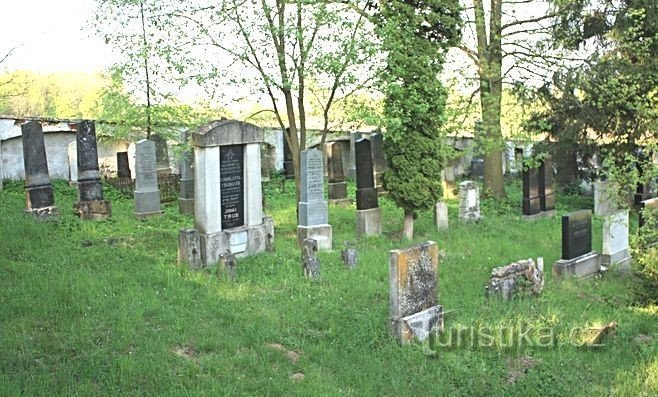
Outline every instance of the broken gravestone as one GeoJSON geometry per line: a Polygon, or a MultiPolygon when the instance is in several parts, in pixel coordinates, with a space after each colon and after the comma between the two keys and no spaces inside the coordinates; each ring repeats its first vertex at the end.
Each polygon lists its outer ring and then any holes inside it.
{"type": "Polygon", "coordinates": [[[346,241],[345,245],[345,249],[341,251],[341,259],[344,265],[349,269],[353,269],[357,266],[358,258],[357,250],[348,243],[346,241]]]}
{"type": "Polygon", "coordinates": [[[544,284],[543,263],[543,258],[539,257],[536,265],[533,259],[521,260],[503,267],[494,268],[491,273],[491,277],[485,288],[486,297],[496,297],[500,298],[504,301],[508,301],[512,299],[516,296],[527,296],[538,295],[542,292],[544,284]]]}
{"type": "Polygon", "coordinates": [[[237,260],[235,255],[228,252],[221,255],[219,263],[217,270],[218,274],[223,271],[226,271],[229,281],[234,282],[237,280],[237,260]]]}
{"type": "Polygon", "coordinates": [[[318,247],[317,241],[313,239],[305,239],[302,244],[302,267],[305,277],[315,280],[319,279],[320,275],[320,265],[319,261],[317,257],[318,247]]]}

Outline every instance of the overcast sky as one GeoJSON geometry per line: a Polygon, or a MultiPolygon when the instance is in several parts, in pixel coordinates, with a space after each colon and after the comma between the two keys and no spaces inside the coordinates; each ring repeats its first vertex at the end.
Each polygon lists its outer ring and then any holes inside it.
{"type": "Polygon", "coordinates": [[[3,17],[0,26],[0,57],[13,47],[17,47],[5,63],[7,70],[25,69],[46,73],[62,71],[93,72],[102,70],[111,64],[111,49],[93,35],[93,29],[83,29],[92,17],[95,4],[94,0],[6,0],[2,2],[3,17]]]}

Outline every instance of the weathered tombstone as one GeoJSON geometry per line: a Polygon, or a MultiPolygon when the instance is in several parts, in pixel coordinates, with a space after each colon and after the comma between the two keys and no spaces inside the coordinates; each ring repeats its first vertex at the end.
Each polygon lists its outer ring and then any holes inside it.
{"type": "Polygon", "coordinates": [[[131,170],[130,171],[128,152],[117,152],[116,157],[117,155],[117,178],[125,178],[132,179],[131,170]]]}
{"type": "Polygon", "coordinates": [[[237,260],[234,254],[229,253],[225,253],[220,256],[220,262],[221,266],[218,266],[218,275],[222,268],[225,272],[226,270],[227,276],[229,281],[234,282],[237,280],[237,260]]]}
{"type": "MultiPolygon", "coordinates": [[[[194,171],[192,165],[194,160],[193,155],[193,151],[189,150],[182,153],[179,163],[180,180],[179,195],[179,212],[182,214],[194,214],[194,171]]],[[[187,143],[187,133],[182,133],[182,139],[183,143],[187,143]]]]}
{"type": "Polygon", "coordinates": [[[469,181],[465,181],[459,184],[459,218],[463,221],[477,221],[481,218],[479,200],[479,190],[475,182],[469,181]]]}
{"type": "Polygon", "coordinates": [[[85,120],[76,124],[77,167],[78,173],[78,202],[74,205],[74,209],[77,215],[83,219],[101,220],[111,216],[111,203],[103,198],[103,187],[100,178],[100,174],[98,160],[98,153],[94,121],[85,120]]]}
{"type": "Polygon", "coordinates": [[[551,214],[544,214],[551,216],[555,214],[555,194],[553,186],[553,170],[552,159],[549,157],[542,161],[539,170],[538,192],[540,201],[540,208],[542,212],[548,212],[551,214]]]}
{"type": "Polygon", "coordinates": [[[554,263],[553,268],[553,275],[557,278],[572,276],[579,278],[584,278],[592,276],[600,272],[600,259],[598,253],[592,251],[592,215],[591,210],[582,210],[562,216],[562,258],[554,263]]]}
{"type": "Polygon", "coordinates": [[[218,263],[221,255],[229,252],[239,257],[252,255],[272,248],[274,233],[272,218],[263,215],[262,198],[260,152],[260,144],[264,138],[263,130],[253,125],[233,120],[219,120],[200,127],[190,133],[194,150],[194,207],[195,229],[199,233],[201,258],[201,266],[205,267],[218,263]]]}
{"type": "Polygon", "coordinates": [[[532,168],[526,169],[524,168],[522,172],[523,192],[522,212],[525,217],[532,216],[540,213],[541,211],[539,191],[539,172],[537,168],[532,168]]]}
{"type": "Polygon", "coordinates": [[[163,137],[157,134],[152,134],[150,138],[155,144],[155,150],[156,168],[158,172],[167,174],[171,172],[171,168],[170,164],[168,151],[167,140],[163,137]]]}
{"type": "Polygon", "coordinates": [[[201,256],[200,237],[198,231],[194,229],[180,229],[179,232],[178,259],[178,265],[186,264],[191,270],[197,270],[202,267],[201,256]]]}
{"type": "Polygon", "coordinates": [[[409,342],[415,338],[419,340],[425,340],[434,329],[442,330],[443,326],[443,309],[438,303],[438,262],[439,258],[438,245],[432,241],[428,241],[407,249],[389,251],[389,291],[391,331],[403,343],[409,342]]]}
{"type": "Polygon", "coordinates": [[[283,163],[284,169],[284,175],[286,179],[294,179],[295,177],[294,169],[293,158],[292,152],[290,146],[286,137],[289,133],[289,128],[286,128],[283,139],[283,147],[284,159],[283,163]]]}
{"type": "Polygon", "coordinates": [[[435,224],[438,230],[447,229],[449,228],[448,208],[446,203],[442,201],[438,201],[435,206],[435,224]]]}
{"type": "Polygon", "coordinates": [[[358,255],[357,250],[346,242],[345,245],[345,249],[341,251],[341,259],[343,263],[348,269],[352,269],[356,268],[358,261],[358,255]]]}
{"type": "Polygon", "coordinates": [[[372,164],[371,147],[371,142],[362,138],[355,142],[356,158],[356,196],[357,212],[356,231],[358,235],[380,235],[382,230],[381,217],[381,211],[378,205],[378,193],[374,186],[374,180],[372,164]]]}
{"type": "Polygon", "coordinates": [[[69,169],[69,185],[73,186],[77,184],[78,177],[77,154],[77,141],[73,141],[69,143],[67,149],[69,169]]]}
{"type": "Polygon", "coordinates": [[[44,137],[42,127],[40,123],[35,121],[31,121],[21,125],[22,135],[23,155],[25,174],[26,212],[33,214],[40,217],[45,216],[54,215],[58,212],[55,204],[53,190],[49,176],[44,137]]]}
{"type": "Polygon", "coordinates": [[[601,265],[608,267],[614,266],[624,270],[629,269],[631,260],[629,241],[629,214],[628,210],[620,210],[614,213],[606,215],[603,220],[603,229],[601,265]]]}
{"type": "Polygon", "coordinates": [[[343,168],[342,153],[342,147],[340,142],[332,142],[327,145],[328,184],[328,195],[329,203],[336,204],[351,204],[352,200],[347,198],[347,186],[345,180],[345,176],[343,168]]]}
{"type": "Polygon", "coordinates": [[[384,185],[383,180],[386,169],[386,160],[384,150],[384,139],[382,133],[375,133],[370,136],[371,147],[373,164],[374,180],[375,187],[380,194],[384,192],[384,185]]]}
{"type": "Polygon", "coordinates": [[[347,175],[349,178],[356,179],[356,141],[361,139],[361,134],[357,132],[350,132],[350,148],[348,170],[347,175]]]}
{"type": "Polygon", "coordinates": [[[523,297],[541,294],[544,285],[543,264],[543,259],[541,259],[540,266],[536,265],[533,259],[528,259],[515,262],[506,266],[492,269],[490,280],[485,287],[485,293],[487,297],[496,297],[500,298],[504,301],[508,301],[517,296],[523,297]]]}
{"type": "Polygon", "coordinates": [[[318,247],[316,240],[310,238],[303,240],[302,245],[302,269],[305,276],[306,277],[313,280],[318,280],[320,276],[320,263],[317,257],[318,247]]]}
{"type": "Polygon", "coordinates": [[[298,239],[298,243],[301,247],[303,241],[307,239],[314,239],[317,243],[318,248],[322,250],[332,250],[332,227],[328,223],[328,210],[327,203],[324,199],[324,164],[322,152],[316,149],[308,149],[301,152],[300,161],[300,200],[298,208],[298,225],[297,229],[298,239]]]}
{"type": "Polygon", "coordinates": [[[478,156],[479,157],[475,157],[471,160],[470,169],[470,177],[473,178],[482,178],[484,175],[484,157],[478,156]]]}
{"type": "Polygon", "coordinates": [[[135,189],[134,193],[135,209],[134,213],[137,218],[141,219],[162,214],[160,203],[160,192],[158,187],[158,183],[156,161],[156,147],[155,143],[149,140],[144,139],[139,141],[135,145],[135,189]]]}

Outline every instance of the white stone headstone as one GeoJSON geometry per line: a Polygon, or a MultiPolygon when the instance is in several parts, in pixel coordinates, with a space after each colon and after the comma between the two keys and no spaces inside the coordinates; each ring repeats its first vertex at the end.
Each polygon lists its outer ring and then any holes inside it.
{"type": "Polygon", "coordinates": [[[69,181],[75,183],[77,182],[78,178],[77,154],[77,143],[75,140],[68,144],[68,153],[69,175],[69,181]]]}
{"type": "Polygon", "coordinates": [[[144,138],[135,144],[135,165],[136,169],[135,176],[135,191],[134,195],[135,205],[135,213],[138,217],[142,217],[161,213],[160,202],[160,193],[158,187],[156,162],[155,143],[144,138]]]}
{"type": "Polygon", "coordinates": [[[612,265],[628,261],[630,258],[629,231],[629,215],[628,210],[623,210],[607,216],[603,220],[603,224],[602,253],[605,264],[612,265]]]}
{"type": "Polygon", "coordinates": [[[438,230],[447,229],[449,228],[448,208],[446,203],[442,201],[438,201],[435,206],[435,223],[438,230]]]}

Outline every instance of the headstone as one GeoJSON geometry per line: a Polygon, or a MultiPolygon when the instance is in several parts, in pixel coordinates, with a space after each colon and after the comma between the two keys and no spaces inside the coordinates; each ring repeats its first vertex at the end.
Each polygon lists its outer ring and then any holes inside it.
{"type": "Polygon", "coordinates": [[[539,170],[536,168],[525,169],[525,167],[522,172],[523,192],[522,212],[524,216],[529,216],[537,214],[541,212],[540,198],[539,193],[539,170]]]}
{"type": "Polygon", "coordinates": [[[49,176],[44,137],[42,127],[40,123],[35,121],[31,121],[21,125],[22,135],[23,155],[25,174],[26,211],[40,217],[45,216],[53,215],[57,213],[57,209],[55,206],[53,190],[49,176]]]}
{"type": "Polygon", "coordinates": [[[539,175],[538,191],[540,202],[540,208],[542,212],[553,212],[555,209],[555,194],[553,186],[553,170],[552,159],[549,157],[543,160],[539,168],[539,175]]]}
{"type": "Polygon", "coordinates": [[[370,136],[374,177],[374,184],[379,194],[380,193],[384,192],[384,174],[386,170],[386,161],[384,149],[384,139],[382,133],[375,133],[370,136]]]}
{"type": "Polygon", "coordinates": [[[303,240],[302,245],[302,269],[305,276],[306,277],[313,280],[318,280],[320,276],[320,263],[317,257],[318,247],[316,240],[310,238],[303,240]]]}
{"type": "Polygon", "coordinates": [[[528,259],[515,262],[507,266],[495,268],[492,270],[490,279],[485,288],[485,293],[487,297],[496,297],[500,298],[504,301],[508,301],[516,297],[523,297],[541,294],[544,285],[543,264],[543,259],[541,268],[536,265],[533,259],[528,259]]]}
{"type": "Polygon", "coordinates": [[[293,159],[291,148],[285,135],[289,135],[289,128],[286,128],[284,135],[283,143],[284,153],[284,160],[283,164],[284,168],[284,175],[286,179],[294,179],[295,177],[293,159]]]}
{"type": "Polygon", "coordinates": [[[435,206],[435,224],[438,230],[447,229],[449,228],[448,208],[446,203],[442,201],[438,201],[435,206]]]}
{"type": "Polygon", "coordinates": [[[562,258],[553,264],[553,273],[556,278],[571,276],[582,278],[590,277],[600,272],[600,259],[598,253],[592,251],[592,215],[591,210],[582,210],[562,216],[562,258]]]}
{"type": "Polygon", "coordinates": [[[237,260],[234,254],[229,253],[225,253],[220,256],[220,262],[223,266],[218,266],[218,272],[223,268],[227,275],[229,281],[233,282],[237,281],[237,260]]]}
{"type": "Polygon", "coordinates": [[[348,269],[352,269],[356,268],[358,261],[358,255],[357,250],[346,242],[345,249],[341,251],[341,259],[343,263],[348,269]]]}
{"type": "Polygon", "coordinates": [[[459,184],[459,219],[463,221],[477,221],[481,218],[479,198],[479,190],[476,183],[471,181],[465,181],[459,184]]]}
{"type": "MultiPolygon", "coordinates": [[[[192,149],[182,153],[179,162],[180,177],[179,200],[179,212],[182,214],[194,214],[194,171],[192,166],[194,161],[192,149]]],[[[182,133],[182,140],[184,144],[187,142],[187,133],[182,133]]]]}
{"type": "Polygon", "coordinates": [[[470,177],[475,178],[482,178],[484,175],[484,157],[475,157],[471,160],[470,169],[470,177]]]}
{"type": "Polygon", "coordinates": [[[332,142],[327,145],[328,184],[328,193],[329,203],[336,204],[351,203],[351,200],[347,198],[347,187],[343,167],[341,142],[332,142]]]}
{"type": "Polygon", "coordinates": [[[117,152],[116,157],[117,155],[117,178],[125,178],[132,179],[132,176],[129,163],[129,159],[128,152],[117,152]]]}
{"type": "Polygon", "coordinates": [[[69,175],[69,185],[73,185],[77,184],[78,178],[77,152],[77,145],[76,141],[72,141],[68,146],[68,153],[69,175]]]}
{"type": "Polygon", "coordinates": [[[606,215],[603,220],[603,228],[601,265],[608,266],[615,266],[623,270],[627,270],[630,266],[631,258],[629,240],[629,214],[628,210],[621,210],[612,214],[606,215]]]}
{"type": "Polygon", "coordinates": [[[77,215],[83,219],[101,220],[105,219],[111,215],[111,203],[103,198],[103,187],[100,178],[100,174],[98,160],[98,153],[95,130],[95,124],[93,121],[85,120],[76,124],[77,167],[78,173],[78,202],[74,205],[74,209],[77,215]]]}
{"type": "Polygon", "coordinates": [[[438,245],[431,240],[407,249],[389,251],[389,292],[391,331],[403,343],[409,342],[415,338],[422,341],[426,339],[433,330],[441,330],[443,326],[443,316],[442,307],[438,305],[438,262],[439,258],[438,245]]]}
{"type": "Polygon", "coordinates": [[[201,267],[211,266],[220,261],[221,255],[229,253],[242,257],[273,249],[274,228],[271,217],[263,216],[260,153],[260,143],[264,141],[264,131],[254,125],[233,120],[218,120],[190,131],[192,145],[194,149],[194,211],[195,229],[199,234],[201,267]]]}
{"type": "Polygon", "coordinates": [[[322,250],[332,250],[332,227],[328,223],[328,212],[327,203],[324,199],[324,164],[322,152],[316,149],[308,149],[301,152],[300,157],[300,200],[298,210],[298,242],[300,246],[305,239],[314,239],[317,243],[318,248],[322,250]]]}
{"type": "Polygon", "coordinates": [[[356,158],[356,195],[357,215],[356,230],[358,235],[377,235],[381,234],[382,227],[381,220],[381,211],[378,205],[378,194],[374,184],[372,160],[371,144],[368,140],[361,138],[355,142],[356,158]]]}
{"type": "Polygon", "coordinates": [[[357,132],[350,132],[350,148],[348,170],[347,175],[349,178],[356,179],[356,141],[361,139],[361,134],[357,132]]]}
{"type": "Polygon", "coordinates": [[[140,219],[152,216],[161,215],[162,211],[160,205],[160,192],[158,187],[158,183],[156,161],[156,147],[155,143],[149,140],[144,139],[139,141],[135,144],[135,190],[134,194],[135,208],[134,215],[140,219]]]}
{"type": "Polygon", "coordinates": [[[187,264],[191,270],[197,270],[202,267],[201,256],[200,239],[198,231],[194,229],[179,229],[179,236],[178,261],[179,264],[187,264]]]}
{"type": "Polygon", "coordinates": [[[171,170],[168,151],[167,140],[163,137],[157,134],[152,134],[150,140],[154,142],[155,144],[156,167],[158,172],[170,174],[171,170]]]}

